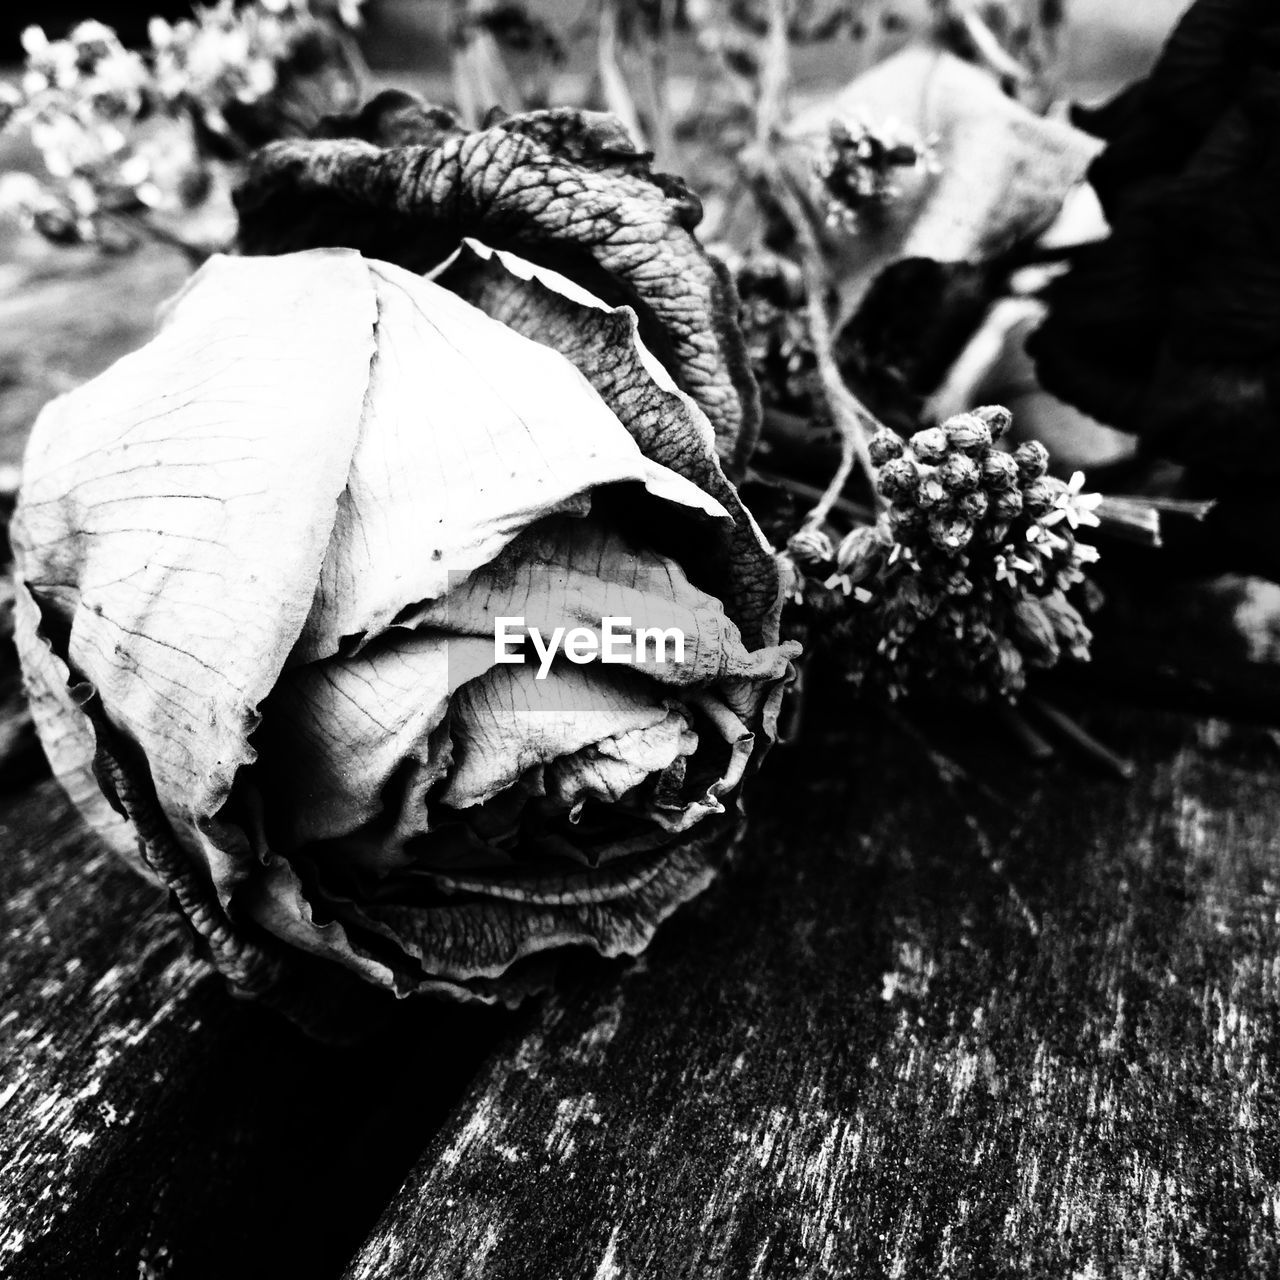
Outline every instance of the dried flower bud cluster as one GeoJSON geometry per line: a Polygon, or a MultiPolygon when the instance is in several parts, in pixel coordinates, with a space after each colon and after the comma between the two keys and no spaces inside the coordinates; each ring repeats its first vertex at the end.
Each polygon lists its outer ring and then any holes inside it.
{"type": "Polygon", "coordinates": [[[878,129],[861,119],[831,121],[827,146],[815,166],[826,199],[828,224],[852,232],[858,230],[859,215],[894,200],[900,193],[899,181],[903,172],[915,170],[935,171],[937,163],[931,144],[890,120],[878,129]]]}
{"type": "Polygon", "coordinates": [[[1014,698],[1024,687],[1027,668],[1047,668],[1064,656],[1087,661],[1091,633],[1068,593],[1084,581],[1084,566],[1098,558],[1094,547],[1075,540],[1078,527],[1097,524],[1097,496],[1082,494],[1083,476],[1077,473],[1068,484],[1047,475],[1048,452],[1039,442],[1025,442],[1009,453],[997,446],[1012,422],[1008,410],[993,406],[954,416],[940,426],[918,431],[908,442],[889,430],[877,431],[869,446],[887,511],[876,525],[854,529],[836,549],[829,565],[809,570],[817,577],[829,566],[825,587],[848,601],[835,628],[840,651],[855,683],[895,696],[925,688],[971,699],[1014,698]]]}

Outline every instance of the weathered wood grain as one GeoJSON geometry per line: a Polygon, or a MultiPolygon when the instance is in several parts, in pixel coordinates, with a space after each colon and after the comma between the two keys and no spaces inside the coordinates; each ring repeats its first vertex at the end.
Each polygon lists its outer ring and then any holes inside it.
{"type": "Polygon", "coordinates": [[[349,1277],[736,1277],[1265,1276],[1280,1268],[1280,1140],[1276,1073],[1280,1058],[1280,761],[1270,735],[1211,722],[1109,713],[1087,718],[1141,766],[1130,786],[1065,771],[1004,776],[1018,812],[1005,814],[963,779],[944,787],[916,743],[870,727],[857,739],[833,730],[778,758],[755,798],[758,822],[740,866],[660,934],[649,954],[620,977],[603,976],[548,1004],[528,1036],[496,1058],[461,1110],[433,1142],[348,1273],[349,1277]]]}
{"type": "Polygon", "coordinates": [[[77,1277],[193,1277],[335,1275],[361,1240],[439,1119],[461,1091],[491,1041],[499,1020],[473,1011],[423,1006],[358,1049],[332,1049],[309,1042],[273,1014],[234,1001],[192,953],[160,895],[83,837],[53,783],[0,802],[0,1275],[12,1280],[77,1277]]]}

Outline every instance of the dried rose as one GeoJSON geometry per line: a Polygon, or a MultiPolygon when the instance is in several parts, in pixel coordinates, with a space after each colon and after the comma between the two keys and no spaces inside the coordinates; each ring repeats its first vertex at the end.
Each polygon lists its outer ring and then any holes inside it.
{"type": "Polygon", "coordinates": [[[19,644],[37,725],[55,771],[87,820],[140,871],[165,885],[231,983],[315,1022],[367,987],[510,1000],[542,978],[547,952],[580,945],[611,955],[639,951],[662,918],[706,885],[740,830],[740,782],[769,740],[795,645],[778,644],[780,589],[774,558],[718,466],[712,424],[639,340],[635,317],[530,264],[468,243],[432,281],[344,249],[210,261],[173,306],[154,341],[46,409],[33,430],[14,530],[19,644]],[[626,661],[500,662],[497,624],[515,617],[544,637],[575,626],[600,639],[619,618],[625,646],[641,626],[679,629],[685,646],[634,650],[626,661]],[[536,330],[561,351],[521,335],[536,330]]]}

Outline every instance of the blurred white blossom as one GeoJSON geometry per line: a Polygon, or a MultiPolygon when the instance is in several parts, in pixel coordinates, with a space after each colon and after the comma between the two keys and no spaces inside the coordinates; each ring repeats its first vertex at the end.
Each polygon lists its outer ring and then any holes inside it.
{"type": "MultiPolygon", "coordinates": [[[[113,29],[97,21],[81,21],[64,39],[51,39],[40,26],[29,26],[20,37],[27,61],[18,85],[0,85],[0,129],[26,133],[42,157],[45,174],[39,185],[7,183],[0,193],[0,206],[25,218],[51,239],[123,247],[137,239],[129,223],[163,213],[176,226],[171,235],[182,240],[181,221],[198,221],[206,205],[220,206],[218,224],[229,230],[230,161],[246,153],[271,132],[272,118],[255,122],[256,137],[241,138],[230,116],[263,105],[278,90],[300,41],[323,36],[335,49],[344,29],[358,24],[362,0],[218,0],[174,24],[156,16],[148,25],[148,46],[141,51],[127,50],[113,29]]],[[[351,102],[334,101],[333,109],[348,108],[351,102]]],[[[292,119],[282,114],[280,132],[292,119]]]]}

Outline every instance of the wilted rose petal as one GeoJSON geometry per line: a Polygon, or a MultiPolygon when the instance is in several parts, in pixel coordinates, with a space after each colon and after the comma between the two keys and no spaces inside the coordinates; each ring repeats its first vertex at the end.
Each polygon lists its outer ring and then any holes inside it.
{"type": "Polygon", "coordinates": [[[259,151],[238,197],[242,247],[249,253],[272,253],[340,244],[421,272],[438,265],[469,235],[563,270],[609,302],[633,303],[646,339],[683,388],[698,401],[712,423],[722,457],[744,464],[759,434],[759,400],[737,324],[737,294],[725,267],[705,253],[690,232],[702,215],[698,200],[679,179],[654,173],[618,119],[605,114],[561,109],[515,115],[487,129],[466,133],[443,113],[426,108],[399,92],[378,96],[360,115],[331,122],[327,138],[275,143],[259,151]]]}

